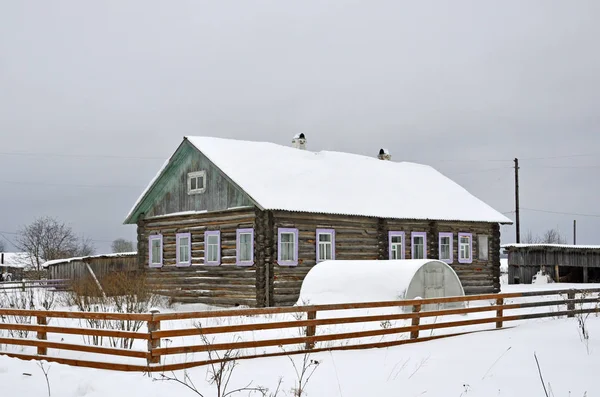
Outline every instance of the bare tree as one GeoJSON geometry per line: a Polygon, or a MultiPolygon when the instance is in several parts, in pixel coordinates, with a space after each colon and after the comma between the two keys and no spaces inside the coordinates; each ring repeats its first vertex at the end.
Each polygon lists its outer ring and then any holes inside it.
{"type": "Polygon", "coordinates": [[[133,242],[127,240],[123,238],[118,238],[113,241],[111,246],[113,254],[114,253],[134,252],[134,247],[133,242]]]}
{"type": "Polygon", "coordinates": [[[522,242],[528,244],[567,244],[566,238],[561,235],[559,229],[548,229],[541,237],[538,235],[534,235],[529,229],[522,239],[522,242]]]}
{"type": "Polygon", "coordinates": [[[521,240],[522,243],[529,244],[537,244],[541,242],[539,236],[533,234],[531,230],[528,230],[521,240]]]}
{"type": "Polygon", "coordinates": [[[0,252],[4,252],[5,250],[5,245],[3,241],[1,239],[0,242],[0,252]]]}
{"type": "Polygon", "coordinates": [[[50,217],[43,217],[37,219],[29,225],[23,227],[19,232],[17,239],[17,244],[18,248],[30,254],[34,262],[34,266],[39,270],[43,261],[76,256],[84,256],[93,254],[95,249],[91,240],[83,237],[79,238],[68,225],[50,217]]]}
{"type": "Polygon", "coordinates": [[[559,230],[557,229],[548,229],[544,234],[542,238],[542,242],[548,244],[565,244],[567,243],[566,238],[561,235],[559,230]]]}

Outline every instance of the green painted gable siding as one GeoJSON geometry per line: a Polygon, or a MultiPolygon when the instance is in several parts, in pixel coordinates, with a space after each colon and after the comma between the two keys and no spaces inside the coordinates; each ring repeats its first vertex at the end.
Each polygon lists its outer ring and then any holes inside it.
{"type": "Polygon", "coordinates": [[[131,221],[135,222],[141,213],[148,217],[163,215],[186,211],[216,211],[245,206],[253,206],[252,202],[247,195],[227,179],[218,168],[188,142],[184,141],[173,157],[169,166],[164,170],[163,174],[156,182],[133,215],[131,221]],[[187,173],[201,170],[206,170],[206,188],[205,193],[188,195],[187,188],[187,173]]]}

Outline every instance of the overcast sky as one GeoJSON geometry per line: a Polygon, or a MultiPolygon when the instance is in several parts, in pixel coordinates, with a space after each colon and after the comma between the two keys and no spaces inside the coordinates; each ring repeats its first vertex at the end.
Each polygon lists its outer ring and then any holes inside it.
{"type": "MultiPolygon", "coordinates": [[[[600,1],[586,1],[314,1],[95,1],[0,0],[0,233],[10,240],[22,225],[46,214],[70,223],[75,231],[94,239],[98,252],[107,252],[114,237],[135,238],[135,227],[121,224],[141,191],[186,134],[270,141],[287,145],[296,132],[306,132],[309,150],[338,150],[375,156],[380,147],[389,148],[395,161],[414,161],[432,165],[501,212],[514,219],[513,158],[521,157],[521,201],[523,233],[557,227],[572,241],[572,219],[578,220],[578,243],[600,243],[600,215],[598,174],[600,149],[600,1]],[[538,212],[530,209],[581,214],[577,216],[538,212]]],[[[503,242],[514,242],[514,227],[503,227],[503,242]]]]}

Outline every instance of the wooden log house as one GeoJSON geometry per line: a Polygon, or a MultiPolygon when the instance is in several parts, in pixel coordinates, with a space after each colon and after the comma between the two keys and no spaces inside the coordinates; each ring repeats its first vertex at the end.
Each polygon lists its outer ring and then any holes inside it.
{"type": "Polygon", "coordinates": [[[218,305],[278,306],[295,304],[303,278],[316,263],[323,260],[371,260],[440,258],[455,268],[467,294],[496,292],[500,291],[500,224],[510,224],[510,220],[431,167],[407,162],[394,162],[384,148],[374,157],[329,151],[313,152],[306,150],[304,134],[294,137],[293,146],[205,137],[186,137],[137,201],[125,220],[125,224],[137,224],[138,265],[146,270],[157,289],[177,302],[197,302],[218,305]]]}

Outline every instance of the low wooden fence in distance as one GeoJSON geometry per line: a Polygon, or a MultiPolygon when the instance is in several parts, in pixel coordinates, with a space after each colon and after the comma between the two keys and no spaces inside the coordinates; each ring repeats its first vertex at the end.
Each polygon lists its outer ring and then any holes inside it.
{"type": "Polygon", "coordinates": [[[198,312],[131,314],[17,310],[13,309],[0,309],[0,318],[29,317],[36,320],[34,324],[0,322],[0,330],[29,331],[36,333],[36,339],[0,337],[0,346],[32,346],[37,348],[37,354],[14,353],[5,351],[0,353],[23,359],[40,359],[78,366],[125,371],[171,371],[214,363],[220,359],[168,363],[171,356],[223,351],[240,351],[236,359],[246,359],[335,350],[382,348],[502,328],[510,322],[551,317],[573,317],[580,314],[598,313],[600,302],[600,288],[596,289],[542,291],[397,301],[319,305],[292,307],[219,310],[198,312]],[[146,349],[130,349],[49,341],[48,334],[67,335],[86,335],[100,337],[126,338],[145,341],[146,349]],[[48,325],[49,318],[89,319],[144,322],[145,326],[136,332],[119,330],[78,327],[61,327],[48,325]],[[389,322],[395,320],[410,320],[410,325],[377,327],[373,329],[348,332],[326,332],[326,326],[344,324],[368,324],[389,322]],[[220,325],[201,327],[190,327],[190,321],[205,321],[209,318],[233,318],[261,320],[234,325],[220,325]],[[424,305],[478,301],[484,304],[450,309],[422,311],[424,305]],[[201,343],[203,338],[192,338],[199,335],[236,335],[235,341],[230,343],[201,343]],[[334,317],[325,317],[328,312],[344,313],[349,310],[391,308],[390,313],[378,314],[359,313],[334,317]],[[281,338],[260,338],[261,332],[299,328],[304,331],[281,338]],[[103,354],[106,360],[92,361],[66,357],[69,351],[103,354]],[[391,335],[402,336],[394,340],[364,342],[360,339],[391,335]],[[269,321],[269,315],[291,314],[289,321],[269,321]],[[450,330],[446,334],[423,336],[422,330],[450,330]],[[481,318],[457,318],[451,316],[474,314],[490,314],[481,318]],[[345,341],[339,346],[317,346],[318,342],[345,341]],[[175,345],[177,338],[191,337],[192,344],[175,345]],[[247,354],[257,348],[271,348],[263,354],[247,354]],[[172,327],[182,320],[187,320],[186,328],[172,327]],[[523,309],[542,308],[544,311],[523,313],[523,309]],[[517,302],[520,298],[537,298],[544,298],[517,302]],[[136,363],[122,363],[123,359],[139,361],[136,363]],[[433,318],[437,320],[429,323],[424,320],[433,318]],[[49,354],[48,349],[59,349],[49,354]]]}
{"type": "Polygon", "coordinates": [[[14,281],[0,282],[0,293],[4,290],[23,290],[35,288],[43,288],[59,290],[66,290],[70,288],[70,280],[62,279],[44,279],[40,280],[28,280],[14,281]]]}

